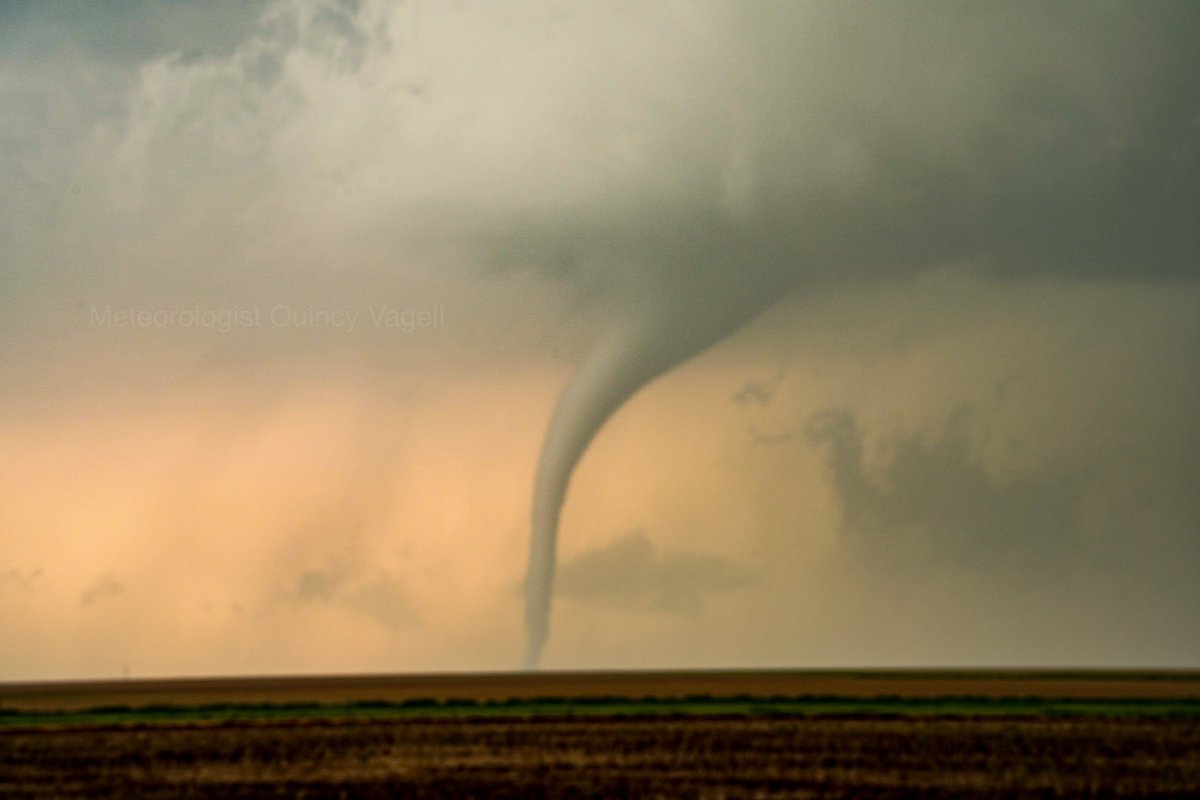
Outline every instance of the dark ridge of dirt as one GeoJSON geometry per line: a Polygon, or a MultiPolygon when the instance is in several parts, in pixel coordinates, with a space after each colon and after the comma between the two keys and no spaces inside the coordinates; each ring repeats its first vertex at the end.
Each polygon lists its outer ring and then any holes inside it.
{"type": "Polygon", "coordinates": [[[93,797],[313,797],[375,797],[580,798],[603,797],[772,798],[1186,797],[1200,794],[1200,720],[1123,717],[749,717],[460,718],[387,721],[316,720],[290,723],[228,723],[0,730],[0,796],[8,798],[93,797]]]}

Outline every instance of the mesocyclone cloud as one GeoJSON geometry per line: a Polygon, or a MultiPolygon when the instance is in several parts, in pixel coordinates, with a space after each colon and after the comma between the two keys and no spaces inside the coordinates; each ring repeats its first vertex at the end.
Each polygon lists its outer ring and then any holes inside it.
{"type": "MultiPolygon", "coordinates": [[[[1194,274],[1200,241],[1188,218],[1196,211],[1195,108],[1179,113],[1181,76],[1195,76],[1197,63],[1180,38],[1160,62],[1137,37],[1168,43],[1176,34],[1165,20],[1113,17],[1098,21],[1103,38],[1078,34],[1074,10],[1062,8],[1021,18],[962,7],[904,11],[904,19],[880,10],[814,4],[798,8],[723,9],[722,30],[747,37],[730,41],[675,31],[685,55],[701,54],[705,69],[690,74],[688,60],[672,65],[685,76],[674,88],[709,79],[719,86],[670,126],[647,109],[651,127],[672,130],[667,138],[692,158],[679,194],[663,192],[663,205],[603,231],[571,230],[606,256],[634,264],[635,307],[581,367],[559,402],[542,451],[534,498],[533,535],[527,585],[528,667],[536,666],[547,635],[559,515],[572,470],[601,426],[631,395],[659,375],[728,335],[776,300],[783,289],[851,278],[894,278],[922,267],[961,260],[982,261],[1002,275],[1059,273],[1102,276],[1194,274]],[[1070,59],[1050,46],[1072,44],[1070,59]],[[1128,35],[1111,35],[1126,24],[1128,35]]],[[[675,154],[661,151],[655,161],[669,163],[675,154]]],[[[645,65],[647,83],[661,77],[645,65]]]]}
{"type": "MultiPolygon", "coordinates": [[[[598,317],[591,344],[550,418],[534,482],[530,555],[526,582],[527,666],[537,665],[548,633],[559,520],[573,472],[604,424],[641,388],[732,334],[790,293],[797,309],[844,291],[901,284],[927,269],[965,265],[984,281],[1194,282],[1200,248],[1200,110],[1193,92],[1200,79],[1200,13],[1189,4],[1091,6],[1080,2],[1018,8],[955,3],[889,7],[827,3],[342,3],[311,1],[266,3],[262,15],[198,48],[177,44],[146,53],[96,35],[74,48],[48,104],[14,79],[10,144],[21,155],[0,166],[8,200],[3,216],[13,266],[0,279],[12,306],[5,350],[63,310],[43,302],[50,286],[121,308],[319,307],[323,313],[378,306],[399,275],[424,309],[453,287],[524,274],[598,317]],[[24,131],[50,123],[60,131],[52,145],[29,144],[24,131]],[[95,73],[108,82],[91,107],[78,100],[95,89],[95,73]]],[[[458,318],[507,319],[485,298],[474,297],[458,318]]]]}

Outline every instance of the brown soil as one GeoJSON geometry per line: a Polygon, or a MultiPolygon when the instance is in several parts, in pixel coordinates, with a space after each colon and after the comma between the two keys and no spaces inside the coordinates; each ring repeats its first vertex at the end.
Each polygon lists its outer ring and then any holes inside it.
{"type": "Polygon", "coordinates": [[[1186,797],[1200,793],[1200,720],[1179,718],[1031,717],[825,717],[785,718],[696,716],[673,718],[458,718],[381,721],[316,720],[307,722],[27,728],[0,731],[0,796],[16,798],[83,797],[467,797],[492,798],[673,797],[689,798],[860,797],[1186,797]]]}

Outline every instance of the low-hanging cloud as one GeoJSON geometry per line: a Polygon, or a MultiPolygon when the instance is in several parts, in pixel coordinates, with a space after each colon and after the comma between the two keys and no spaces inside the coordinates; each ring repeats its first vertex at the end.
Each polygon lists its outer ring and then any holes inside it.
{"type": "Polygon", "coordinates": [[[586,551],[564,562],[559,571],[559,590],[563,597],[580,602],[600,605],[628,611],[654,611],[694,615],[702,611],[704,599],[708,596],[742,589],[753,582],[752,574],[718,555],[682,550],[658,549],[644,531],[632,532],[598,548],[586,551]]]}
{"type": "Polygon", "coordinates": [[[13,587],[23,591],[32,591],[44,577],[44,572],[40,567],[28,570],[8,569],[0,573],[0,586],[13,587]]]}
{"type": "Polygon", "coordinates": [[[959,409],[933,438],[918,434],[890,442],[885,467],[872,469],[864,452],[864,435],[853,415],[845,410],[826,410],[811,417],[806,426],[807,440],[824,451],[832,486],[842,512],[842,530],[861,558],[880,569],[902,570],[915,565],[949,562],[968,572],[999,576],[1016,583],[1057,576],[1081,543],[1080,510],[1087,475],[991,475],[973,452],[969,436],[973,415],[970,408],[959,409]]]}
{"type": "Polygon", "coordinates": [[[106,600],[119,597],[125,593],[125,584],[119,579],[116,574],[110,571],[102,574],[95,579],[80,595],[80,604],[84,606],[90,606],[106,600]]]}
{"type": "Polygon", "coordinates": [[[298,577],[294,597],[296,602],[333,605],[354,613],[360,613],[389,628],[411,622],[411,602],[403,585],[398,579],[382,570],[375,574],[353,575],[335,567],[324,570],[314,569],[305,572],[298,577]]]}

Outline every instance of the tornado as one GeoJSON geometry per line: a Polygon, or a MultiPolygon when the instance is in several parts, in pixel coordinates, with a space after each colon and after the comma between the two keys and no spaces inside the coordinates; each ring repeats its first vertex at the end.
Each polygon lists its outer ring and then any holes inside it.
{"type": "Polygon", "coordinates": [[[691,284],[684,293],[652,302],[645,300],[609,331],[585,359],[557,401],[543,442],[534,487],[531,537],[526,583],[526,670],[536,670],[548,636],[561,510],[574,469],[605,422],[644,386],[735,332],[765,307],[759,292],[729,291],[728,287],[691,284]]]}

